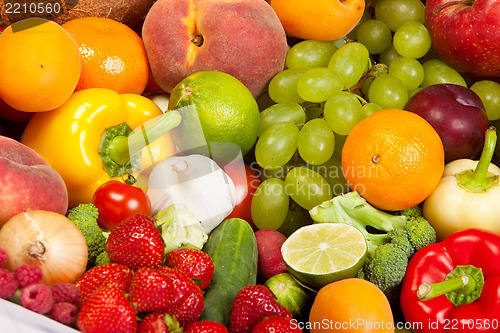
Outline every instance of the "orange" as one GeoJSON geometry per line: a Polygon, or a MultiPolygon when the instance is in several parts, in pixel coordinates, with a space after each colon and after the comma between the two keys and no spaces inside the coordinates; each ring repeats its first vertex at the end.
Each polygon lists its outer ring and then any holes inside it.
{"type": "Polygon", "coordinates": [[[78,82],[81,70],[79,49],[72,37],[59,25],[55,22],[39,18],[29,18],[15,23],[6,28],[0,35],[0,98],[14,109],[26,112],[38,112],[47,111],[58,107],[64,103],[73,92],[78,82]]]}
{"type": "Polygon", "coordinates": [[[390,304],[384,293],[375,285],[367,280],[356,278],[348,278],[328,284],[320,289],[315,297],[310,312],[309,317],[310,333],[342,332],[353,333],[394,332],[395,325],[390,304]]]}
{"type": "Polygon", "coordinates": [[[141,94],[145,89],[149,79],[149,65],[142,39],[136,32],[126,25],[112,19],[96,17],[85,17],[68,21],[62,25],[76,41],[80,49],[82,65],[82,72],[76,90],[91,88],[108,88],[120,93],[132,93],[141,94]]]}
{"type": "Polygon", "coordinates": [[[386,109],[377,112],[360,121],[348,135],[343,147],[341,160],[344,176],[351,189],[355,190],[371,204],[381,209],[394,211],[408,208],[420,203],[429,196],[439,183],[444,170],[444,150],[442,142],[439,136],[432,126],[423,118],[412,112],[396,109],[386,109]]]}
{"type": "Polygon", "coordinates": [[[365,4],[365,0],[310,0],[306,1],[302,0],[271,0],[270,3],[281,22],[286,33],[293,36],[304,39],[324,40],[333,40],[341,38],[348,34],[356,25],[360,20],[364,12],[365,4]]]}

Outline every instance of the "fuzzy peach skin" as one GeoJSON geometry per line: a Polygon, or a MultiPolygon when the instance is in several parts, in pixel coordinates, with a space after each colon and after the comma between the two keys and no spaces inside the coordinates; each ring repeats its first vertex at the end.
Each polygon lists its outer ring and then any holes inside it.
{"type": "Polygon", "coordinates": [[[273,76],[283,70],[287,51],[287,41],[284,29],[272,7],[266,1],[260,0],[158,0],[148,12],[143,25],[142,35],[154,79],[163,90],[170,93],[177,83],[192,73],[207,70],[216,70],[231,74],[245,84],[255,97],[260,96],[273,76]]]}
{"type": "Polygon", "coordinates": [[[53,169],[49,165],[44,159],[33,150],[18,141],[6,136],[0,136],[0,227],[12,217],[18,213],[30,210],[44,210],[53,211],[61,214],[65,214],[68,208],[68,196],[65,184],[61,176],[53,169]]]}

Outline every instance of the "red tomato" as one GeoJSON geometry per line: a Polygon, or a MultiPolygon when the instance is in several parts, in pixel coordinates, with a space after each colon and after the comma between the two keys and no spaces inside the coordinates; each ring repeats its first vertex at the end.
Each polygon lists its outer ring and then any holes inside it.
{"type": "Polygon", "coordinates": [[[111,231],[124,219],[135,214],[141,214],[149,216],[151,213],[151,202],[146,192],[140,188],[135,186],[126,184],[116,180],[111,180],[99,186],[93,196],[92,202],[97,208],[99,212],[98,222],[101,228],[111,231]]]}
{"type": "Polygon", "coordinates": [[[244,164],[245,172],[240,172],[243,170],[237,170],[237,167],[241,168],[241,166],[228,166],[223,169],[229,176],[232,179],[235,186],[237,203],[230,215],[226,218],[241,218],[249,223],[255,231],[259,229],[254,224],[251,217],[251,202],[254,194],[261,182],[258,172],[247,164],[244,164]]]}

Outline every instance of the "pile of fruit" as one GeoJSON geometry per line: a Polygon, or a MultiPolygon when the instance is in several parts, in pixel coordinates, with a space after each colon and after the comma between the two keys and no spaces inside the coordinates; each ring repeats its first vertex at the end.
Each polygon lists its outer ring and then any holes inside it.
{"type": "Polygon", "coordinates": [[[500,332],[499,292],[500,258],[500,150],[495,129],[500,123],[500,39],[495,30],[500,26],[500,3],[493,0],[233,0],[182,0],[84,1],[10,2],[0,4],[0,182],[0,305],[14,303],[61,328],[86,333],[200,333],[445,332],[500,332]]]}

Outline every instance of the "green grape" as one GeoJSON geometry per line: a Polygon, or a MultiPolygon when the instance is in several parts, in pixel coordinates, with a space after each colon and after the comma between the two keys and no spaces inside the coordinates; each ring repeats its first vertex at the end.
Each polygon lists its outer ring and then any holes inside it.
{"type": "Polygon", "coordinates": [[[395,49],[393,43],[391,43],[391,45],[379,54],[379,62],[387,65],[388,67],[390,64],[395,58],[400,56],[395,49]]]}
{"type": "Polygon", "coordinates": [[[412,21],[403,24],[398,28],[394,34],[393,41],[394,48],[401,56],[416,59],[423,57],[430,49],[432,43],[428,29],[421,23],[412,21]]]}
{"type": "Polygon", "coordinates": [[[262,182],[256,190],[252,198],[251,205],[251,214],[252,220],[257,228],[262,229],[268,229],[277,230],[283,223],[287,217],[289,205],[289,197],[285,191],[285,181],[275,178],[270,178],[262,182]]]}
{"type": "Polygon", "coordinates": [[[295,161],[289,160],[286,164],[277,168],[275,168],[271,170],[263,168],[261,168],[260,173],[260,177],[261,181],[263,181],[270,178],[277,178],[283,180],[284,180],[289,171],[290,170],[295,167],[294,162],[295,161]]]}
{"type": "Polygon", "coordinates": [[[304,40],[290,47],[287,53],[285,62],[287,68],[307,68],[326,67],[331,57],[338,47],[333,42],[329,41],[304,40]]]}
{"type": "Polygon", "coordinates": [[[326,181],[330,184],[332,191],[333,196],[340,195],[349,192],[349,187],[342,171],[341,162],[341,154],[337,155],[333,155],[329,160],[324,163],[320,165],[313,166],[309,166],[310,169],[317,172],[324,177],[326,181]]]}
{"type": "Polygon", "coordinates": [[[355,85],[359,81],[366,71],[370,62],[368,49],[362,44],[358,42],[350,42],[341,47],[334,53],[329,62],[328,67],[336,73],[340,74],[346,87],[349,88],[355,85]]]}
{"type": "Polygon", "coordinates": [[[362,106],[360,101],[354,94],[347,92],[341,92],[332,96],[325,102],[324,109],[324,118],[331,130],[340,135],[348,135],[354,126],[362,119],[363,115],[362,106]]]}
{"type": "Polygon", "coordinates": [[[296,167],[290,170],[285,179],[285,191],[298,205],[307,210],[309,210],[325,201],[330,200],[333,196],[332,191],[330,186],[326,179],[317,172],[305,167],[296,167]]]}
{"type": "Polygon", "coordinates": [[[325,103],[312,103],[306,102],[302,104],[306,114],[306,122],[319,117],[322,115],[323,111],[323,104],[325,103]]]}
{"type": "Polygon", "coordinates": [[[300,207],[299,207],[289,209],[289,210],[284,222],[282,224],[277,230],[287,237],[288,237],[295,231],[301,227],[310,224],[306,214],[300,207]]]}
{"type": "Polygon", "coordinates": [[[465,80],[460,73],[439,59],[430,59],[422,64],[424,71],[424,78],[420,86],[424,88],[434,84],[448,83],[460,85],[467,87],[465,80]]]}
{"type": "Polygon", "coordinates": [[[421,0],[377,0],[375,4],[375,18],[385,23],[391,31],[395,31],[403,24],[409,21],[413,21],[421,23],[425,23],[425,6],[421,0]]]}
{"type": "Polygon", "coordinates": [[[383,74],[387,74],[388,72],[388,66],[382,63],[377,63],[370,67],[370,68],[364,80],[361,89],[361,91],[366,97],[368,94],[369,87],[375,78],[383,74]]]}
{"type": "Polygon", "coordinates": [[[377,104],[370,102],[363,105],[362,104],[363,113],[362,118],[365,118],[374,113],[383,109],[377,104]]]}
{"type": "Polygon", "coordinates": [[[289,102],[283,103],[277,103],[270,106],[263,110],[260,114],[260,121],[259,136],[268,128],[273,124],[286,121],[290,121],[299,126],[304,124],[306,121],[306,115],[301,105],[297,103],[289,102]]]}
{"type": "Polygon", "coordinates": [[[400,79],[408,90],[416,89],[422,82],[424,77],[424,70],[422,64],[418,60],[410,58],[402,57],[396,57],[389,66],[389,74],[393,75],[400,79]]]}
{"type": "Polygon", "coordinates": [[[398,77],[388,74],[383,74],[375,79],[370,86],[368,94],[369,101],[378,105],[384,109],[403,109],[409,98],[407,89],[398,77]]]}
{"type": "Polygon", "coordinates": [[[488,80],[482,80],[476,82],[470,86],[470,89],[476,93],[480,98],[484,105],[487,116],[490,121],[500,119],[500,84],[494,81],[488,80]]]}
{"type": "Polygon", "coordinates": [[[299,95],[297,91],[297,79],[309,70],[306,68],[289,68],[291,69],[286,69],[278,73],[270,80],[268,88],[269,97],[276,103],[283,103],[287,102],[300,103],[305,102],[299,95]]]}
{"type": "Polygon", "coordinates": [[[280,167],[286,164],[291,158],[297,150],[297,141],[299,130],[295,124],[291,122],[280,122],[269,127],[258,139],[255,148],[255,159],[262,168],[272,170],[280,167]]]}
{"type": "Polygon", "coordinates": [[[392,33],[388,27],[385,23],[379,20],[374,19],[370,19],[365,21],[359,25],[356,35],[356,40],[364,45],[368,50],[370,54],[379,54],[391,45],[392,41],[392,33]]]}
{"type": "Polygon", "coordinates": [[[347,135],[340,135],[336,133],[334,133],[335,137],[335,146],[336,144],[335,150],[333,156],[340,158],[341,158],[341,154],[342,152],[343,146],[347,137],[347,135]]]}
{"type": "Polygon", "coordinates": [[[342,77],[340,75],[326,67],[319,67],[311,69],[303,74],[297,81],[297,90],[300,97],[306,101],[318,103],[323,102],[330,96],[335,93],[342,91],[344,85],[342,77]]]}
{"type": "Polygon", "coordinates": [[[326,162],[333,154],[335,147],[335,139],[334,134],[323,119],[317,118],[306,123],[301,129],[298,135],[297,143],[298,151],[302,159],[309,164],[316,165],[326,162]]]}

